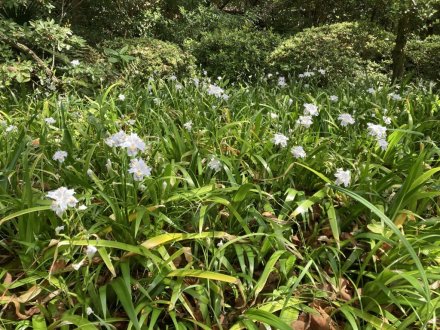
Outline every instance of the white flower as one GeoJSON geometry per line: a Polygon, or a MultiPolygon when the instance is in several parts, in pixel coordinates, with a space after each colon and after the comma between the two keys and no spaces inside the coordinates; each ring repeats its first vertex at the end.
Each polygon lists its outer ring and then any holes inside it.
{"type": "Polygon", "coordinates": [[[127,121],[128,124],[132,126],[133,125],[137,122],[135,121],[137,120],[131,119],[127,121]]]}
{"type": "Polygon", "coordinates": [[[367,92],[370,94],[375,94],[376,91],[375,90],[373,87],[371,87],[367,89],[367,92]]]}
{"type": "Polygon", "coordinates": [[[92,258],[97,251],[97,248],[94,246],[88,245],[85,252],[86,252],[86,254],[88,258],[92,258]]]}
{"type": "Polygon", "coordinates": [[[82,260],[78,263],[74,263],[72,264],[72,268],[77,271],[78,271],[80,267],[84,264],[84,260],[82,260]]]}
{"type": "Polygon", "coordinates": [[[51,207],[52,210],[55,211],[58,216],[61,217],[63,213],[67,210],[68,207],[75,207],[78,201],[74,196],[74,189],[68,189],[65,187],[61,187],[56,190],[48,192],[47,197],[53,200],[51,207]]]}
{"type": "Polygon", "coordinates": [[[303,148],[302,146],[295,146],[291,148],[291,152],[294,157],[297,158],[306,158],[306,153],[303,148]]]}
{"type": "Polygon", "coordinates": [[[219,247],[219,248],[223,246],[224,245],[223,240],[221,240],[217,243],[217,247],[219,247]]]}
{"type": "Polygon", "coordinates": [[[57,226],[55,229],[56,236],[57,235],[59,235],[61,231],[63,231],[65,227],[63,226],[57,226]]]}
{"type": "Polygon", "coordinates": [[[333,102],[337,102],[339,100],[338,96],[334,95],[331,95],[329,98],[329,100],[333,102]]]}
{"type": "Polygon", "coordinates": [[[391,123],[391,118],[386,116],[383,116],[383,120],[386,125],[392,124],[391,123]]]}
{"type": "Polygon", "coordinates": [[[282,76],[281,75],[278,79],[278,86],[283,87],[285,87],[287,85],[284,77],[282,76]]]}
{"type": "Polygon", "coordinates": [[[271,118],[272,119],[274,120],[278,118],[278,115],[276,113],[272,112],[269,114],[271,118]]]}
{"type": "Polygon", "coordinates": [[[147,177],[151,175],[151,167],[147,166],[143,159],[132,159],[130,163],[129,173],[133,174],[133,177],[135,181],[141,181],[143,180],[146,175],[147,177]]]}
{"type": "Polygon", "coordinates": [[[196,87],[200,86],[199,85],[200,80],[197,78],[193,78],[193,82],[196,87]]]}
{"type": "Polygon", "coordinates": [[[325,75],[326,74],[326,70],[322,69],[318,69],[320,70],[317,70],[320,74],[325,75]]]}
{"type": "Polygon", "coordinates": [[[369,135],[374,137],[377,139],[382,139],[386,138],[386,127],[383,126],[370,123],[367,124],[368,128],[368,131],[369,135]]]}
{"type": "Polygon", "coordinates": [[[112,135],[105,140],[105,142],[108,146],[113,147],[122,147],[122,145],[125,141],[127,137],[126,133],[124,131],[120,130],[119,132],[112,135]]]}
{"type": "Polygon", "coordinates": [[[213,156],[207,165],[210,169],[216,171],[216,172],[221,170],[222,168],[222,164],[219,160],[214,157],[213,156]]]}
{"type": "Polygon", "coordinates": [[[268,79],[272,78],[273,74],[272,73],[268,73],[267,76],[267,78],[270,78],[268,79]]]}
{"type": "Polygon", "coordinates": [[[56,120],[54,118],[50,117],[44,119],[46,123],[47,124],[51,125],[56,123],[56,120]]]}
{"type": "Polygon", "coordinates": [[[398,101],[402,100],[402,98],[399,94],[393,93],[389,93],[388,96],[392,99],[396,101],[398,101]]]}
{"type": "Polygon", "coordinates": [[[307,128],[309,128],[312,124],[313,123],[312,118],[311,116],[300,116],[296,123],[307,128]]]}
{"type": "Polygon", "coordinates": [[[193,124],[193,123],[191,120],[183,124],[183,127],[189,132],[191,132],[193,124]]]}
{"type": "Polygon", "coordinates": [[[304,78],[304,74],[303,73],[299,73],[301,74],[298,74],[299,79],[300,78],[304,78]]]}
{"type": "Polygon", "coordinates": [[[379,139],[377,140],[378,144],[382,150],[386,150],[388,146],[388,142],[384,139],[379,139]]]}
{"type": "Polygon", "coordinates": [[[10,125],[6,127],[5,131],[9,133],[10,132],[16,131],[17,130],[17,126],[13,125],[10,125]]]}
{"type": "Polygon", "coordinates": [[[342,168],[338,168],[335,174],[336,180],[335,179],[335,184],[339,185],[343,184],[346,188],[347,187],[350,185],[351,178],[351,174],[349,170],[345,170],[345,172],[342,168]]]}
{"type": "Polygon", "coordinates": [[[80,63],[80,61],[76,59],[71,61],[71,65],[75,67],[79,65],[80,63]]]}
{"type": "Polygon", "coordinates": [[[229,95],[225,94],[222,94],[221,98],[226,101],[229,99],[229,95]]]}
{"type": "MultiPolygon", "coordinates": [[[[303,76],[306,77],[311,77],[315,75],[315,73],[311,71],[307,71],[303,73],[303,76]]],[[[326,70],[322,70],[324,73],[321,74],[325,74],[325,71],[326,70]]]]}
{"type": "Polygon", "coordinates": [[[83,211],[87,209],[87,206],[85,205],[80,205],[78,208],[79,211],[83,211]]]}
{"type": "Polygon", "coordinates": [[[346,127],[346,126],[354,124],[355,122],[354,118],[349,114],[347,113],[343,113],[338,116],[339,121],[340,119],[341,125],[341,126],[346,127]]]}
{"type": "Polygon", "coordinates": [[[175,86],[176,90],[181,90],[183,87],[183,85],[179,83],[178,82],[175,86]]]}
{"type": "Polygon", "coordinates": [[[208,89],[207,91],[208,95],[213,95],[217,97],[218,98],[222,97],[224,90],[220,87],[217,85],[213,84],[209,84],[208,89]]]}
{"type": "Polygon", "coordinates": [[[139,138],[139,136],[135,133],[131,133],[130,135],[126,136],[125,140],[121,145],[121,147],[123,147],[127,149],[127,154],[130,156],[136,156],[136,155],[139,151],[143,152],[145,150],[146,146],[145,142],[139,138]]]}
{"type": "Polygon", "coordinates": [[[288,143],[289,138],[282,134],[278,133],[276,133],[273,138],[272,140],[275,145],[283,147],[283,148],[287,146],[287,141],[288,143]]]}
{"type": "Polygon", "coordinates": [[[94,312],[92,308],[91,307],[87,307],[86,312],[87,316],[88,315],[94,314],[94,312]]]}
{"type": "Polygon", "coordinates": [[[289,97],[288,104],[290,107],[293,103],[293,100],[290,98],[289,97]]]}
{"type": "Polygon", "coordinates": [[[105,166],[106,166],[108,172],[109,171],[112,169],[112,163],[110,159],[107,159],[105,166]]]}
{"type": "Polygon", "coordinates": [[[304,103],[304,114],[307,115],[314,116],[318,116],[319,112],[318,111],[318,106],[317,106],[313,104],[308,103],[304,103]]]}
{"type": "Polygon", "coordinates": [[[59,150],[57,151],[56,151],[52,158],[52,159],[61,163],[63,163],[68,155],[69,154],[65,151],[59,150]]]}
{"type": "Polygon", "coordinates": [[[86,172],[89,177],[92,177],[94,173],[93,170],[89,169],[86,171],[86,172]]]}
{"type": "Polygon", "coordinates": [[[123,94],[119,94],[118,96],[118,100],[123,101],[126,99],[125,95],[123,94]]]}
{"type": "Polygon", "coordinates": [[[173,81],[177,80],[177,78],[174,74],[170,76],[169,79],[169,80],[173,81]]]}

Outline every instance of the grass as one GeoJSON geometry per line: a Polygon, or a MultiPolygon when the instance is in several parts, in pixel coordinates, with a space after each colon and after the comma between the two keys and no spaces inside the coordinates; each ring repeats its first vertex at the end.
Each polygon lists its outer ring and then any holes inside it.
{"type": "Polygon", "coordinates": [[[379,86],[373,83],[325,88],[299,81],[282,88],[267,80],[252,86],[216,81],[228,97],[217,97],[207,92],[209,83],[204,77],[198,85],[190,81],[151,80],[142,86],[113,85],[92,97],[74,93],[19,97],[5,91],[0,97],[0,243],[0,327],[7,329],[29,329],[258,329],[263,325],[276,329],[437,329],[440,309],[440,224],[439,220],[440,172],[439,95],[425,85],[379,86]],[[152,170],[139,182],[129,172],[131,158],[123,148],[107,146],[106,139],[120,130],[138,134],[147,146],[139,155],[152,170]],[[57,217],[46,194],[63,186],[74,190],[78,203],[57,217]],[[296,124],[306,102],[319,106],[319,113],[308,128],[296,124]],[[367,129],[369,122],[387,127],[387,147],[384,151],[367,129]],[[338,169],[350,171],[351,179],[347,188],[334,177],[338,169]],[[343,127],[338,118],[341,113],[351,113],[356,123],[343,127]],[[289,138],[286,147],[274,144],[273,137],[277,132],[289,138]],[[51,159],[58,149],[68,152],[64,163],[51,159]],[[303,146],[306,158],[294,158],[291,147],[303,146]],[[403,99],[395,100],[388,94],[397,92],[403,99]],[[376,93],[366,92],[372,86],[376,93]],[[55,123],[45,122],[51,116],[55,123]]]}

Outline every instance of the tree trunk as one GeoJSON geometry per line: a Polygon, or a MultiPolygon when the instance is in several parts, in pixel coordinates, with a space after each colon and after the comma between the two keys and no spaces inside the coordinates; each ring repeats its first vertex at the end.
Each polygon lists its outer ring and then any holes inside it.
{"type": "Polygon", "coordinates": [[[392,76],[392,83],[398,81],[402,78],[404,73],[405,59],[405,54],[404,49],[406,45],[407,41],[407,36],[409,29],[409,22],[410,16],[406,13],[399,18],[397,28],[397,32],[395,44],[392,53],[392,61],[393,59],[392,68],[393,69],[392,76]]]}

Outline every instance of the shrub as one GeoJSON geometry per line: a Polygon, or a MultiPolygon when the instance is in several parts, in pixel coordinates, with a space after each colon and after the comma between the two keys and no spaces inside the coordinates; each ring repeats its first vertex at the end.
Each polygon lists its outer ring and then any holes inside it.
{"type": "Polygon", "coordinates": [[[440,61],[440,35],[432,35],[423,40],[413,39],[408,42],[406,53],[407,57],[407,68],[412,71],[421,78],[429,80],[440,80],[440,72],[438,69],[440,61]]]}
{"type": "Polygon", "coordinates": [[[182,45],[184,44],[185,40],[189,39],[198,41],[207,34],[212,33],[213,28],[220,30],[226,30],[239,29],[251,24],[251,21],[242,15],[235,15],[224,12],[214,7],[200,5],[193,10],[187,10],[180,6],[180,15],[175,19],[167,19],[163,18],[156,24],[155,34],[158,38],[176,43],[182,45]]]}
{"type": "Polygon", "coordinates": [[[367,73],[377,73],[377,63],[382,71],[386,72],[386,65],[390,59],[393,39],[393,35],[378,28],[372,28],[356,22],[346,22],[307,29],[288,39],[272,52],[270,59],[271,64],[277,69],[285,73],[303,72],[312,68],[321,68],[326,70],[333,79],[353,77],[367,73]]]}
{"type": "Polygon", "coordinates": [[[151,38],[144,38],[124,39],[120,38],[114,40],[102,43],[99,47],[107,53],[109,61],[113,63],[114,70],[118,71],[121,78],[126,79],[143,81],[153,74],[160,76],[164,76],[172,74],[181,76],[193,74],[195,66],[195,58],[174,44],[151,38]]]}
{"type": "Polygon", "coordinates": [[[254,76],[267,68],[267,59],[270,53],[273,51],[280,41],[278,36],[269,31],[256,31],[249,28],[241,29],[218,29],[210,33],[204,33],[199,41],[191,41],[186,44],[201,65],[205,69],[212,75],[219,76],[225,76],[229,79],[233,80],[240,79],[245,79],[250,75],[254,76]]]}

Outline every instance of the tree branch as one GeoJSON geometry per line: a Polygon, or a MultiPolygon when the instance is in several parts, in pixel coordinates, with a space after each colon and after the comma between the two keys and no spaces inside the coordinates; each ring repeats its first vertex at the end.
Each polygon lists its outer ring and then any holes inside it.
{"type": "Polygon", "coordinates": [[[37,65],[39,67],[52,79],[55,84],[61,84],[60,80],[56,77],[54,73],[38,55],[31,49],[25,45],[16,41],[12,40],[0,32],[0,38],[12,47],[23,53],[24,53],[33,59],[37,65]]]}

